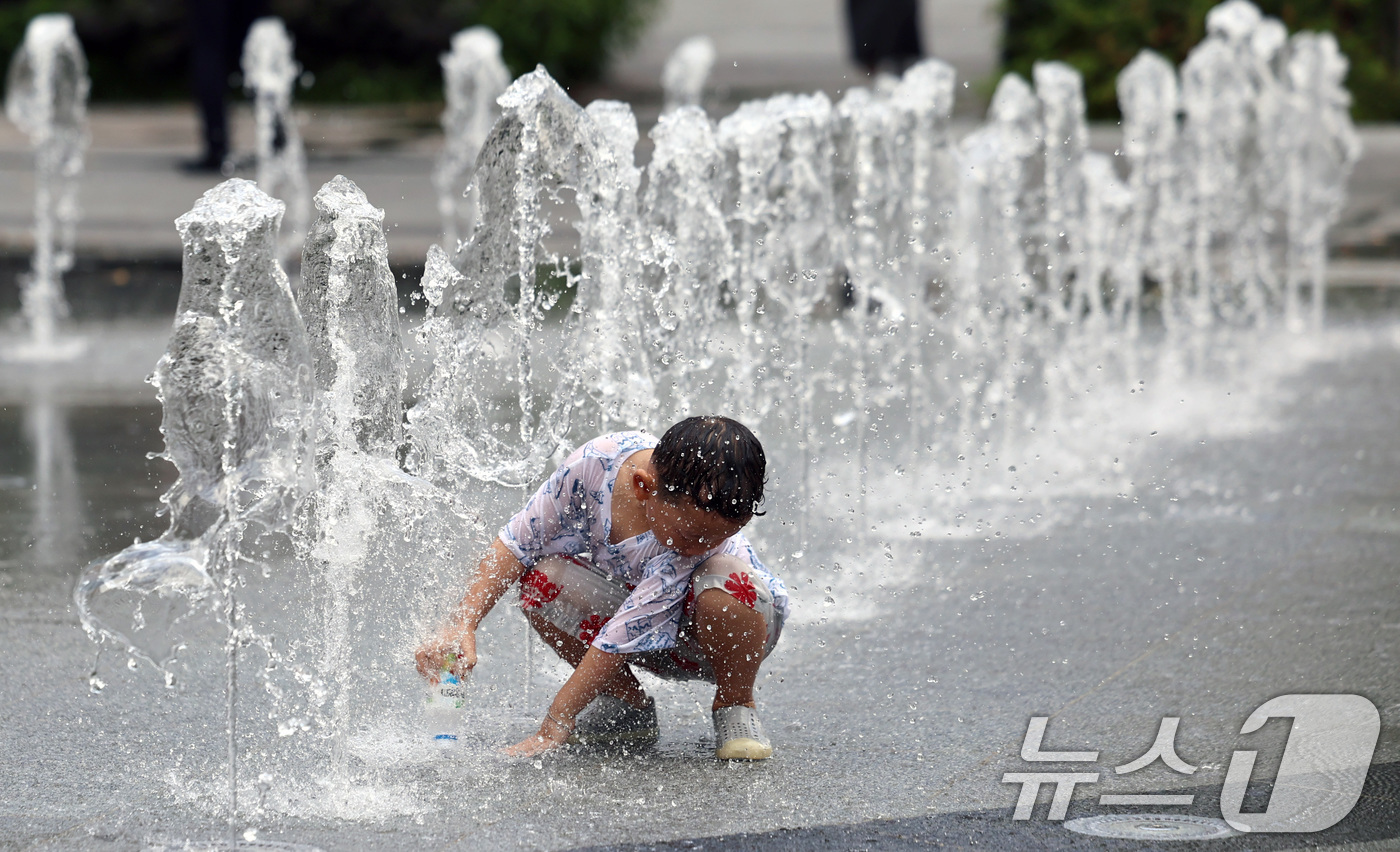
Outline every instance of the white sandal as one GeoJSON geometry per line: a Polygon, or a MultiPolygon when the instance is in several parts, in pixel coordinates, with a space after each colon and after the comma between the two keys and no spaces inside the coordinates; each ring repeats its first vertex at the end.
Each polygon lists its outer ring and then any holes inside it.
{"type": "Polygon", "coordinates": [[[713,710],[713,718],[716,734],[716,758],[724,760],[761,760],[769,758],[773,752],[773,747],[765,733],[754,709],[744,705],[737,705],[713,710]]]}

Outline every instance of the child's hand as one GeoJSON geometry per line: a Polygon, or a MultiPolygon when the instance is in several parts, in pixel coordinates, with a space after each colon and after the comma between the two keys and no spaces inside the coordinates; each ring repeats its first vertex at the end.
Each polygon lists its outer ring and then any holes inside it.
{"type": "Polygon", "coordinates": [[[466,679],[477,662],[474,630],[455,624],[450,624],[426,640],[418,648],[415,655],[418,673],[435,684],[445,667],[460,679],[466,679]],[[445,666],[450,656],[455,657],[449,666],[445,666]]]}
{"type": "Polygon", "coordinates": [[[507,755],[514,757],[535,757],[564,745],[572,731],[572,726],[564,726],[551,715],[547,715],[538,733],[504,750],[507,755]]]}

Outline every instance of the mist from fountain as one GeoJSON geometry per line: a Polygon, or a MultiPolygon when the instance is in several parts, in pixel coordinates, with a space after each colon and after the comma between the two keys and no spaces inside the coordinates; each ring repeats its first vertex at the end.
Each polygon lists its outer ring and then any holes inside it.
{"type": "Polygon", "coordinates": [[[441,56],[446,106],[441,121],[444,133],[444,145],[432,175],[443,223],[443,246],[450,253],[456,253],[462,240],[470,236],[476,226],[477,208],[470,184],[477,156],[499,113],[496,101],[512,80],[501,58],[501,41],[488,27],[476,26],[453,35],[450,52],[441,56]]]}
{"type": "Polygon", "coordinates": [[[264,192],[285,202],[287,210],[278,257],[285,262],[296,259],[305,236],[310,214],[305,152],[296,117],[292,110],[292,95],[302,71],[294,56],[292,39],[280,17],[264,17],[253,22],[244,41],[241,63],[244,88],[251,94],[254,101],[256,173],[257,184],[264,192]]]}
{"type": "Polygon", "coordinates": [[[89,138],[85,111],[90,87],[86,59],[70,15],[45,13],[30,20],[23,41],[11,60],[7,78],[5,112],[10,121],[27,135],[35,152],[34,252],[30,272],[21,278],[21,309],[30,331],[30,341],[0,353],[8,361],[70,361],[82,353],[86,344],[78,338],[60,338],[59,324],[70,315],[63,289],[63,274],[72,268],[75,227],[80,214],[77,195],[89,138]]]}
{"type": "MultiPolygon", "coordinates": [[[[726,411],[751,423],[768,448],[775,494],[801,494],[753,533],[784,576],[836,585],[895,557],[910,535],[983,535],[982,522],[962,524],[974,505],[999,500],[1005,516],[1032,529],[1062,482],[1077,474],[1097,488],[1132,490],[1101,438],[1100,409],[1183,366],[1207,369],[1259,326],[1291,317],[1281,257],[1314,259],[1357,151],[1345,112],[1344,63],[1328,35],[1277,39],[1277,28],[1231,1],[1187,64],[1187,86],[1164,61],[1145,53],[1123,72],[1123,159],[1087,150],[1081,83],[1066,65],[1039,65],[1033,87],[1015,74],[1001,79],[984,124],[957,142],[948,128],[954,79],[949,67],[930,60],[871,90],[851,90],[834,107],[824,95],[784,95],[745,104],[716,125],[694,106],[669,111],[651,132],[656,151],[643,176],[632,157],[638,128],[627,105],[603,101],[582,109],[541,69],[517,79],[500,98],[501,116],[484,142],[473,180],[481,223],[456,253],[430,248],[421,287],[429,307],[417,341],[429,368],[400,427],[399,402],[405,376],[380,211],[343,177],[324,186],[304,255],[299,313],[273,258],[278,205],[243,181],[222,184],[180,222],[187,249],[181,320],[158,370],[169,454],[182,476],[170,494],[171,532],[93,566],[77,593],[92,634],[137,644],[92,614],[98,591],[177,592],[223,604],[229,633],[266,651],[265,710],[280,737],[241,758],[284,788],[277,807],[357,817],[429,807],[395,781],[391,766],[425,760],[418,751],[383,746],[406,738],[411,646],[457,584],[467,555],[488,542],[505,507],[582,440],[613,427],[659,428],[692,411],[726,411]],[[245,610],[228,609],[247,528],[289,533],[297,555],[258,598],[256,572],[243,571],[245,610]],[[575,245],[545,240],[571,211],[575,245]],[[349,789],[368,790],[384,807],[356,810],[349,789]],[[329,761],[332,783],[307,785],[329,761]],[[307,483],[314,429],[316,488],[307,483]],[[224,294],[200,311],[210,285],[224,294]]],[[[1322,278],[1309,264],[1291,280],[1320,292],[1322,278]]],[[[494,720],[500,697],[475,709],[483,726],[494,720]]]]}

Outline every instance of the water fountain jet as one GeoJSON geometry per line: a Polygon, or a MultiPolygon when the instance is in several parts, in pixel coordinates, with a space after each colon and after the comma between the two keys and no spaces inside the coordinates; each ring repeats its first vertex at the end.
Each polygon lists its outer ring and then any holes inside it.
{"type": "MultiPolygon", "coordinates": [[[[1035,89],[1014,74],[1002,79],[986,123],[955,145],[947,126],[952,70],[932,62],[833,105],[823,96],[783,96],[745,105],[715,127],[697,106],[670,111],[651,133],[656,151],[643,182],[632,157],[637,125],[625,105],[604,102],[582,110],[541,70],[509,88],[472,180],[483,213],[459,255],[430,248],[422,287],[430,307],[419,337],[432,366],[401,433],[397,418],[402,376],[381,215],[347,179],[323,187],[304,257],[308,371],[316,379],[318,487],[298,530],[308,599],[320,605],[303,695],[279,696],[276,718],[302,750],[329,744],[333,785],[383,777],[351,760],[350,729],[400,730],[412,681],[400,645],[357,631],[354,606],[381,587],[433,585],[492,529],[486,519],[580,441],[606,428],[662,425],[696,409],[740,411],[768,445],[779,496],[815,484],[797,509],[774,502],[773,521],[796,515],[804,526],[755,523],[764,551],[818,589],[840,583],[834,562],[858,572],[921,553],[898,548],[896,535],[989,535],[969,507],[1046,499],[1050,462],[1072,463],[1092,487],[1132,490],[1098,442],[1101,410],[1085,403],[1092,391],[1125,391],[1128,381],[1157,380],[1179,348],[1199,340],[1202,359],[1229,355],[1250,316],[1221,308],[1235,273],[1257,275],[1258,256],[1233,266],[1234,245],[1215,234],[1206,254],[1213,280],[1197,280],[1191,216],[1220,200],[1189,193],[1202,158],[1263,151],[1259,139],[1218,147],[1178,115],[1175,71],[1146,54],[1124,74],[1125,158],[1118,161],[1074,145],[1046,145],[1047,126],[1073,140],[1081,129],[1079,86],[1066,67],[1042,67],[1035,89]],[[1048,193],[1067,236],[1046,253],[1048,193]],[[545,239],[572,213],[577,250],[545,239]],[[1046,489],[1015,469],[1028,457],[1046,471],[1046,489]],[[869,505],[861,508],[852,480],[863,477],[869,505]],[[382,665],[347,669],[357,654],[382,665]],[[408,475],[393,464],[402,442],[408,475]],[[1146,273],[1162,290],[1140,291],[1146,273]],[[312,711],[290,719],[297,701],[312,711]]],[[[1340,58],[1299,40],[1280,47],[1266,30],[1261,46],[1328,69],[1311,89],[1289,82],[1297,112],[1241,107],[1293,127],[1312,109],[1327,109],[1325,129],[1291,152],[1296,220],[1286,239],[1316,240],[1338,194],[1321,186],[1349,169],[1344,100],[1332,86],[1340,58]]],[[[380,615],[381,632],[407,638],[422,625],[423,598],[399,590],[400,611],[380,615]]],[[[1278,238],[1279,199],[1258,196],[1233,212],[1278,238]]],[[[1204,48],[1260,74],[1259,54],[1204,48]]],[[[1259,309],[1270,319],[1288,310],[1266,286],[1259,309]]],[[[1263,166],[1247,158],[1229,168],[1239,175],[1263,166]]],[[[283,765],[302,774],[322,756],[283,765]]]]}
{"type": "Polygon", "coordinates": [[[433,172],[433,183],[438,195],[438,207],[443,220],[443,247],[454,256],[460,249],[461,241],[470,237],[476,226],[477,208],[470,181],[478,155],[499,114],[496,100],[511,83],[510,75],[501,58],[501,41],[490,28],[477,26],[453,35],[450,52],[441,56],[446,106],[441,121],[444,132],[444,146],[433,172]]]}
{"type": "Polygon", "coordinates": [[[260,539],[286,530],[312,484],[314,377],[306,333],[288,282],[276,259],[276,243],[284,205],[245,180],[230,180],[206,192],[192,210],[175,221],[184,245],[183,283],[170,343],[153,376],[164,411],[165,457],[175,464],[181,477],[162,498],[172,518],[168,531],[154,541],[138,543],[109,558],[96,560],[81,576],[73,597],[83,626],[96,642],[110,641],[161,669],[171,684],[173,650],[137,645],[142,620],[139,608],[125,625],[98,611],[104,598],[130,592],[141,599],[184,599],[190,610],[171,619],[174,624],[200,613],[212,614],[225,626],[225,648],[230,832],[237,826],[237,694],[239,649],[258,638],[240,624],[240,573],[259,563],[260,539]]]}
{"type": "Polygon", "coordinates": [[[713,42],[708,36],[700,35],[685,39],[671,54],[663,69],[661,81],[663,92],[663,115],[685,106],[701,106],[705,85],[716,57],[716,50],[713,42]]]}
{"type": "Polygon", "coordinates": [[[77,192],[88,141],[86,106],[90,86],[85,55],[68,14],[47,14],[34,17],[26,28],[24,40],[9,65],[5,109],[7,117],[28,136],[35,152],[35,248],[30,272],[21,279],[21,309],[30,331],[30,340],[0,353],[4,360],[30,362],[72,361],[87,347],[82,339],[60,336],[59,325],[70,313],[63,291],[62,277],[72,266],[76,222],[79,214],[77,192]]]}
{"type": "Polygon", "coordinates": [[[301,66],[294,60],[292,39],[280,17],[266,17],[254,21],[244,42],[241,63],[244,85],[254,99],[256,170],[257,184],[265,192],[284,201],[288,212],[282,232],[279,258],[288,261],[298,259],[301,242],[306,233],[310,211],[304,147],[296,117],[292,110],[292,93],[301,75],[301,66]]]}

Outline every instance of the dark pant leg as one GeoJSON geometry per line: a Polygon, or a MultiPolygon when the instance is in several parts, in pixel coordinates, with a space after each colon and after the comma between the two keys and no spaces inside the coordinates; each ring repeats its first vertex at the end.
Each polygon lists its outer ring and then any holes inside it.
{"type": "Polygon", "coordinates": [[[225,96],[229,74],[228,50],[231,7],[229,0],[187,0],[189,34],[191,82],[203,129],[204,159],[211,161],[221,160],[228,154],[229,142],[225,96]]]}

